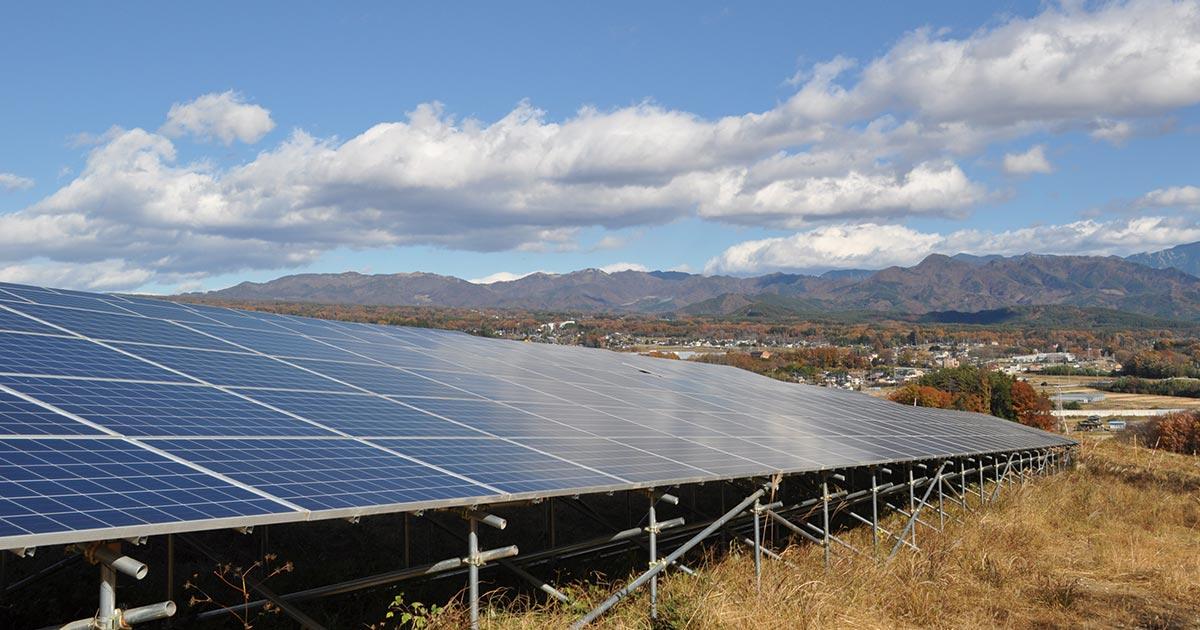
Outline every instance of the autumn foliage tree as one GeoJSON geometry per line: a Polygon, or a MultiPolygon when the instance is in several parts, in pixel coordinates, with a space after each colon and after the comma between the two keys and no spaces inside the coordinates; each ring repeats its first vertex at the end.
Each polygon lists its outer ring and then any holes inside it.
{"type": "Polygon", "coordinates": [[[1200,412],[1194,411],[1189,411],[1170,414],[1156,418],[1147,423],[1144,438],[1148,445],[1178,453],[1189,454],[1200,454],[1200,412]]]}
{"type": "Polygon", "coordinates": [[[905,405],[938,408],[948,408],[952,401],[952,397],[949,393],[933,387],[911,384],[894,391],[888,396],[889,400],[905,405]]]}
{"type": "Polygon", "coordinates": [[[908,385],[893,392],[888,398],[902,404],[924,406],[990,414],[1045,430],[1055,430],[1057,421],[1051,412],[1051,402],[1044,394],[1038,393],[1028,382],[1017,380],[1008,374],[971,367],[960,367],[935,371],[924,376],[915,384],[908,385]]]}
{"type": "Polygon", "coordinates": [[[1054,430],[1057,422],[1051,411],[1051,405],[1049,400],[1044,394],[1040,394],[1028,383],[1024,381],[1018,381],[1013,384],[1011,392],[1013,414],[1019,423],[1048,431],[1054,430]]]}

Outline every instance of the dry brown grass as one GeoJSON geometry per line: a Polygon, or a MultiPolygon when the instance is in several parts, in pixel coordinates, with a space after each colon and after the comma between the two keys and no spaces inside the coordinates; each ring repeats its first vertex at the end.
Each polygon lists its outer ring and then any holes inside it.
{"type": "MultiPolygon", "coordinates": [[[[918,530],[923,553],[901,552],[894,561],[877,565],[866,559],[840,560],[826,573],[820,548],[806,544],[790,547],[784,554],[799,570],[765,559],[762,594],[755,593],[752,555],[740,550],[703,566],[701,579],[671,573],[660,582],[660,627],[697,629],[752,628],[1120,628],[1171,629],[1200,628],[1200,462],[1198,458],[1150,451],[1109,440],[1084,444],[1080,467],[1071,473],[1034,482],[959,523],[948,524],[945,533],[918,530]]],[[[484,627],[496,629],[563,628],[612,591],[607,588],[572,588],[584,600],[569,610],[556,605],[491,609],[484,627]]],[[[643,590],[618,606],[594,626],[598,628],[649,628],[647,593],[643,590]]],[[[845,534],[870,550],[870,530],[845,534]]]]}

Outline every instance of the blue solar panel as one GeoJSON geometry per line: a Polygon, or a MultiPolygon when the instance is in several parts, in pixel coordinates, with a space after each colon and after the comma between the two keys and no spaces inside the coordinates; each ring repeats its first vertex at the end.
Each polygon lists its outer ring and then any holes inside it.
{"type": "Polygon", "coordinates": [[[8,393],[0,389],[0,435],[103,435],[104,432],[8,393]]]}
{"type": "MultiPolygon", "coordinates": [[[[306,319],[287,316],[278,316],[269,321],[290,331],[326,340],[338,340],[357,341],[358,339],[349,332],[343,332],[341,327],[334,323],[320,320],[306,319]]],[[[256,316],[261,315],[255,312],[256,316]]]]}
{"type": "Polygon", "coordinates": [[[601,438],[561,438],[555,439],[533,438],[522,438],[520,443],[565,459],[635,483],[649,483],[714,478],[715,474],[706,470],[668,459],[640,449],[634,448],[601,438]]]}
{"type": "Polygon", "coordinates": [[[296,392],[252,389],[241,391],[244,395],[349,435],[360,436],[427,437],[450,436],[481,436],[480,431],[436,417],[395,401],[370,394],[353,395],[310,392],[296,392]]]}
{"type": "Polygon", "coordinates": [[[356,441],[345,439],[321,440],[264,440],[155,440],[154,445],[178,456],[312,510],[362,508],[464,499],[497,495],[496,491],[356,441]]]}
{"type": "Polygon", "coordinates": [[[628,446],[648,451],[665,458],[681,462],[685,462],[695,467],[704,469],[711,474],[722,476],[751,476],[774,470],[772,466],[695,442],[672,436],[664,436],[629,440],[613,439],[614,442],[624,443],[628,446]]]}
{"type": "Polygon", "coordinates": [[[266,320],[249,316],[239,311],[201,305],[190,305],[201,314],[217,323],[239,328],[272,332],[291,332],[266,320]]]}
{"type": "Polygon", "coordinates": [[[183,349],[142,345],[114,344],[129,352],[216,385],[247,386],[282,389],[295,389],[325,391],[351,391],[348,387],[322,377],[285,364],[278,360],[260,355],[183,349]]]}
{"type": "Polygon", "coordinates": [[[594,434],[609,437],[636,438],[646,436],[661,436],[666,434],[655,427],[621,416],[631,410],[620,408],[591,408],[568,404],[565,402],[557,404],[523,403],[510,403],[514,407],[544,417],[557,420],[574,428],[594,434]]]}
{"type": "Polygon", "coordinates": [[[331,362],[326,361],[297,359],[290,362],[308,369],[358,387],[380,394],[404,397],[432,397],[477,398],[473,393],[447,386],[425,377],[389,365],[331,362]]]}
{"type": "Polygon", "coordinates": [[[157,526],[175,522],[238,518],[283,512],[280,504],[149,451],[116,439],[58,438],[26,439],[0,438],[0,541],[11,537],[150,525],[157,526]]]}
{"type": "Polygon", "coordinates": [[[0,373],[111,378],[173,382],[186,382],[191,380],[83,339],[76,338],[0,332],[0,373]]]}
{"type": "Polygon", "coordinates": [[[13,308],[80,335],[99,340],[110,340],[181,346],[195,348],[234,350],[239,349],[212,337],[193,332],[171,322],[132,315],[117,315],[57,307],[50,307],[30,304],[26,305],[12,305],[13,308]]]}
{"type": "Polygon", "coordinates": [[[0,289],[0,302],[8,302],[29,303],[29,301],[25,299],[7,291],[0,289]]]}
{"type": "Polygon", "coordinates": [[[359,355],[365,356],[380,362],[407,369],[424,368],[447,370],[463,370],[462,366],[446,358],[435,356],[413,347],[404,346],[399,342],[391,346],[360,341],[353,341],[331,340],[337,346],[359,355]]]}
{"type": "Polygon", "coordinates": [[[564,402],[564,399],[539,391],[536,387],[550,385],[546,382],[530,382],[528,387],[520,384],[482,374],[455,372],[439,372],[413,369],[414,373],[476,395],[503,402],[546,402],[551,403],[564,402]]]}
{"type": "Polygon", "coordinates": [[[587,434],[564,424],[530,414],[515,408],[491,401],[477,400],[429,399],[405,399],[404,402],[425,411],[466,424],[477,429],[501,437],[531,436],[552,437],[586,437],[587,434]]]}
{"type": "Polygon", "coordinates": [[[44,305],[58,306],[121,314],[130,314],[131,312],[104,300],[99,299],[28,290],[21,288],[10,288],[6,291],[24,298],[32,302],[44,305]]]}
{"type": "Polygon", "coordinates": [[[592,488],[628,484],[624,480],[576,465],[567,461],[500,439],[486,438],[482,439],[415,439],[397,440],[377,439],[372,442],[487,484],[513,494],[592,488]]]}
{"type": "Polygon", "coordinates": [[[332,436],[332,432],[212,387],[96,380],[0,376],[0,384],[122,434],[132,436],[332,436]]]}
{"type": "Polygon", "coordinates": [[[202,324],[214,324],[214,321],[180,304],[158,301],[131,299],[120,306],[125,309],[149,318],[158,318],[166,320],[202,324]]]}
{"type": "Polygon", "coordinates": [[[251,350],[274,356],[325,359],[340,361],[370,361],[322,342],[307,338],[298,334],[282,332],[277,333],[264,331],[233,328],[227,326],[205,325],[196,325],[196,329],[218,337],[251,350]]]}
{"type": "Polygon", "coordinates": [[[63,334],[62,332],[49,326],[41,324],[29,318],[8,310],[4,308],[0,308],[0,331],[29,332],[33,332],[47,334],[63,334]]]}

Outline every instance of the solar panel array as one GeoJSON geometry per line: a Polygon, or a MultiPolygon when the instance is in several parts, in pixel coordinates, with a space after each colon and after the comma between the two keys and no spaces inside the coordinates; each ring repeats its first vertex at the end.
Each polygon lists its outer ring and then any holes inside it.
{"type": "Polygon", "coordinates": [[[985,415],[903,406],[851,392],[782,383],[736,369],[569,347],[476,338],[455,332],[349,323],[0,283],[0,549],[179,531],[488,503],[528,497],[554,496],[1073,444],[1070,440],[985,415]]]}

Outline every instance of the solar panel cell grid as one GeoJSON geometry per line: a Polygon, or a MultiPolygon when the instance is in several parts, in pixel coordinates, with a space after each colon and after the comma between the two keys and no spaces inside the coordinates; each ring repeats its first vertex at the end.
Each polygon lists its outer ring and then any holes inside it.
{"type": "MultiPolygon", "coordinates": [[[[171,322],[132,315],[119,315],[29,304],[12,306],[17,310],[80,335],[94,339],[123,341],[213,349],[238,350],[235,347],[211,337],[193,332],[171,322]]],[[[63,334],[60,330],[49,329],[56,334],[63,334]]]]}
{"type": "Polygon", "coordinates": [[[368,445],[351,440],[265,440],[155,440],[154,445],[178,456],[311,510],[358,508],[364,509],[395,504],[429,502],[497,495],[495,491],[368,445]]]}
{"type": "Polygon", "coordinates": [[[550,439],[534,438],[524,438],[520,443],[629,481],[633,483],[649,483],[715,477],[709,471],[665,458],[658,455],[601,438],[550,439]]]}
{"type": "MultiPolygon", "coordinates": [[[[364,359],[320,341],[307,338],[299,334],[282,332],[255,331],[224,326],[196,324],[195,329],[253,351],[274,356],[323,359],[342,361],[364,361],[364,359]]],[[[223,349],[237,349],[228,346],[223,349]]]]}
{"type": "Polygon", "coordinates": [[[500,439],[478,439],[468,440],[452,439],[448,440],[373,440],[373,442],[500,489],[513,494],[550,491],[574,488],[581,489],[625,484],[624,480],[600,473],[500,439]]]}
{"type": "Polygon", "coordinates": [[[427,399],[405,399],[405,403],[433,414],[469,425],[484,432],[503,437],[530,436],[542,436],[583,437],[587,434],[564,424],[530,414],[519,409],[494,402],[481,400],[427,399]]]}
{"type": "Polygon", "coordinates": [[[59,306],[120,314],[131,314],[131,312],[116,305],[103,300],[84,297],[80,297],[44,292],[26,290],[22,288],[7,289],[10,293],[24,298],[34,303],[52,306],[59,306]]]}
{"type": "Polygon", "coordinates": [[[351,395],[308,392],[293,392],[266,390],[241,390],[244,395],[288,412],[293,413],[345,434],[359,436],[430,437],[466,436],[473,437],[485,435],[479,431],[434,416],[398,402],[372,395],[351,395]]]}
{"type": "Polygon", "coordinates": [[[316,360],[304,360],[298,359],[291,362],[318,373],[335,378],[357,387],[379,394],[406,397],[432,397],[477,398],[475,394],[456,388],[445,385],[425,377],[388,365],[332,362],[316,360]]]}
{"type": "Polygon", "coordinates": [[[0,331],[27,332],[32,332],[46,334],[64,334],[59,330],[39,323],[16,312],[0,307],[0,331]]]}
{"type": "Polygon", "coordinates": [[[286,364],[276,359],[259,355],[173,348],[143,345],[117,344],[124,350],[213,384],[229,386],[248,386],[281,389],[291,389],[325,391],[354,391],[348,387],[331,380],[286,364]]]}
{"type": "Polygon", "coordinates": [[[11,435],[103,435],[102,431],[4,391],[0,390],[0,434],[11,435]]]}
{"type": "Polygon", "coordinates": [[[0,384],[124,435],[135,436],[239,436],[270,435],[305,436],[336,435],[329,431],[212,387],[88,380],[0,376],[0,384]]]}
{"type": "Polygon", "coordinates": [[[0,440],[0,524],[0,538],[30,534],[45,534],[98,529],[261,515],[280,512],[281,506],[275,502],[153,453],[117,440],[89,439],[11,439],[0,440]]]}
{"type": "Polygon", "coordinates": [[[69,376],[174,382],[187,382],[189,379],[89,341],[77,338],[0,332],[0,373],[69,376]]]}
{"type": "Polygon", "coordinates": [[[159,302],[155,303],[148,303],[144,301],[135,301],[120,305],[122,308],[147,317],[180,322],[203,324],[212,324],[214,321],[180,304],[159,302]]]}

